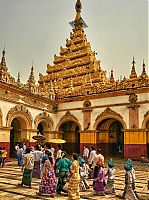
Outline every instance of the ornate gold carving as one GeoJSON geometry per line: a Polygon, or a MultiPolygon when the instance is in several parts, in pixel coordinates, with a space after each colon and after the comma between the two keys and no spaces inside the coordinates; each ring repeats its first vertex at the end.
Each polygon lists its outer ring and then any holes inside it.
{"type": "Polygon", "coordinates": [[[88,100],[86,100],[83,104],[84,107],[90,107],[91,106],[91,102],[88,100]]]}
{"type": "Polygon", "coordinates": [[[9,126],[10,126],[13,119],[17,117],[23,118],[26,122],[27,125],[28,123],[28,128],[31,128],[33,119],[31,114],[30,112],[24,105],[20,104],[18,105],[17,105],[9,110],[9,111],[6,117],[6,125],[9,126]]]}
{"type": "MultiPolygon", "coordinates": [[[[81,25],[82,21],[80,13],[80,9],[76,14],[75,24],[73,30],[70,34],[70,39],[66,39],[65,47],[60,46],[60,56],[54,55],[54,66],[47,64],[47,75],[45,76],[40,73],[39,76],[39,80],[37,86],[35,83],[33,68],[32,66],[31,71],[27,84],[22,84],[19,77],[17,81],[8,73],[8,69],[6,65],[5,56],[5,51],[2,52],[2,57],[0,65],[0,81],[9,84],[15,88],[21,89],[24,92],[30,93],[36,95],[49,99],[51,101],[55,101],[55,97],[58,99],[66,98],[66,101],[72,100],[73,97],[81,96],[98,94],[102,92],[108,92],[117,91],[141,87],[149,87],[149,77],[146,73],[144,60],[143,63],[143,67],[141,75],[137,76],[135,69],[135,61],[133,57],[132,68],[131,73],[129,78],[127,80],[125,77],[121,80],[115,81],[113,71],[112,69],[111,76],[108,80],[105,71],[101,69],[100,60],[97,60],[95,56],[97,54],[91,50],[91,46],[87,39],[87,38],[81,25]],[[89,70],[87,73],[86,67],[89,66],[89,70]],[[53,88],[51,87],[53,84],[53,88]]],[[[5,92],[0,93],[0,98],[11,99],[16,100],[16,101],[20,99],[19,95],[15,95],[15,93],[8,92],[5,96],[5,92]]],[[[24,99],[25,101],[31,105],[33,105],[33,100],[24,99]]],[[[42,107],[43,103],[38,103],[38,107],[42,107]]]]}
{"type": "Polygon", "coordinates": [[[0,97],[1,99],[10,100],[17,101],[21,98],[20,97],[19,95],[14,93],[0,88],[0,97]]]}
{"type": "Polygon", "coordinates": [[[138,97],[135,93],[131,93],[133,94],[130,94],[129,99],[130,103],[131,103],[133,104],[137,102],[138,98],[138,97]]]}
{"type": "Polygon", "coordinates": [[[36,100],[26,97],[22,97],[21,100],[25,102],[27,104],[32,105],[30,106],[35,106],[40,108],[44,108],[47,106],[45,104],[36,100]]]}
{"type": "Polygon", "coordinates": [[[48,127],[52,128],[54,123],[52,118],[51,117],[48,113],[49,112],[44,111],[43,112],[38,114],[35,118],[34,123],[36,127],[37,127],[40,122],[44,121],[47,125],[48,127]]]}
{"type": "Polygon", "coordinates": [[[149,117],[149,111],[147,111],[144,116],[145,119],[148,115],[149,117]]]}
{"type": "Polygon", "coordinates": [[[66,119],[78,121],[78,120],[73,114],[72,115],[70,111],[67,111],[65,115],[62,117],[60,121],[66,119]]]}
{"type": "Polygon", "coordinates": [[[124,118],[119,114],[108,107],[109,108],[107,108],[99,115],[97,117],[95,121],[97,121],[102,117],[106,117],[104,116],[111,115],[116,116],[122,119],[124,118]]]}

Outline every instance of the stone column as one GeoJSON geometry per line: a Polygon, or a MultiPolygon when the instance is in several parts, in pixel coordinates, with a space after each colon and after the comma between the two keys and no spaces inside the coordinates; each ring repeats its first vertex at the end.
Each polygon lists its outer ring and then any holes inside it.
{"type": "Polygon", "coordinates": [[[137,103],[138,99],[138,97],[135,93],[131,93],[129,97],[130,104],[131,105],[127,106],[129,110],[129,129],[125,130],[124,131],[124,158],[127,159],[129,158],[133,160],[140,160],[140,156],[142,155],[146,156],[147,152],[146,147],[146,130],[144,129],[140,129],[139,122],[139,109],[140,105],[137,103]]]}

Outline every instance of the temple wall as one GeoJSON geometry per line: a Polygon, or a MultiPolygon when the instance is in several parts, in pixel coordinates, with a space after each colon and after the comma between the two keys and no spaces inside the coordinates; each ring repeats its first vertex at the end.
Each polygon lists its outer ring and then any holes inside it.
{"type": "MultiPolygon", "coordinates": [[[[142,94],[138,94],[138,103],[134,110],[133,105],[131,105],[128,99],[128,95],[123,96],[111,97],[107,97],[96,99],[90,99],[91,106],[87,108],[83,105],[85,101],[80,101],[63,103],[58,105],[58,113],[48,113],[53,122],[53,126],[47,128],[51,131],[59,130],[60,125],[67,121],[74,121],[79,126],[79,130],[82,131],[80,134],[80,154],[83,150],[83,146],[86,145],[100,147],[104,150],[104,154],[108,156],[109,141],[109,137],[108,132],[98,134],[94,132],[98,126],[94,126],[94,125],[98,116],[104,112],[108,107],[117,114],[116,116],[116,120],[123,120],[120,123],[124,122],[125,126],[124,137],[124,155],[125,159],[130,158],[137,160],[139,159],[140,155],[145,155],[149,154],[148,146],[149,142],[149,133],[147,136],[145,128],[145,122],[142,128],[142,123],[144,119],[144,116],[149,109],[148,104],[144,102],[148,100],[149,96],[147,92],[142,94]],[[73,117],[69,117],[65,116],[68,110],[73,117]],[[83,132],[87,126],[88,122],[90,122],[87,132],[83,132]],[[135,124],[137,129],[131,129],[133,124],[135,124]]],[[[0,146],[6,146],[9,153],[10,147],[10,127],[6,127],[6,117],[10,109],[14,107],[20,103],[14,103],[0,100],[0,106],[2,113],[2,125],[0,129],[0,138],[1,136],[0,146]]],[[[34,123],[36,116],[43,112],[43,109],[28,107],[24,105],[28,110],[31,113],[32,121],[31,131],[28,126],[26,131],[22,129],[20,135],[15,136],[15,140],[19,140],[21,136],[29,139],[30,145],[34,145],[35,141],[31,137],[37,133],[37,128],[34,123]]],[[[65,135],[67,141],[67,145],[71,146],[71,150],[74,151],[77,145],[73,134],[69,135],[65,135]]],[[[55,135],[49,135],[49,132],[46,130],[45,134],[47,141],[55,135]]],[[[111,139],[111,144],[116,145],[116,141],[111,139]]],[[[104,115],[104,119],[109,117],[108,113],[104,115]]],[[[110,118],[115,117],[113,114],[110,118]]]]}

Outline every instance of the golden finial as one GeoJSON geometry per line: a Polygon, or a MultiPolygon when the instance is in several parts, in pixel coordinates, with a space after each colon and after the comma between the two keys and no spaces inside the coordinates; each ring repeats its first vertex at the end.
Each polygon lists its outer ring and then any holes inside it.
{"type": "Polygon", "coordinates": [[[133,55],[132,68],[130,78],[137,78],[137,74],[135,70],[135,59],[133,55]]]}

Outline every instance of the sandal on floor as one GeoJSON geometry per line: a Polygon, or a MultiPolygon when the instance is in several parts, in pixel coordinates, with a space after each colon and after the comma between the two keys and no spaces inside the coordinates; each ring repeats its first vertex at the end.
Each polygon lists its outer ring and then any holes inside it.
{"type": "Polygon", "coordinates": [[[41,196],[44,195],[40,192],[36,192],[37,195],[41,196]]]}
{"type": "Polygon", "coordinates": [[[50,195],[51,198],[54,198],[54,195],[50,195]]]}

